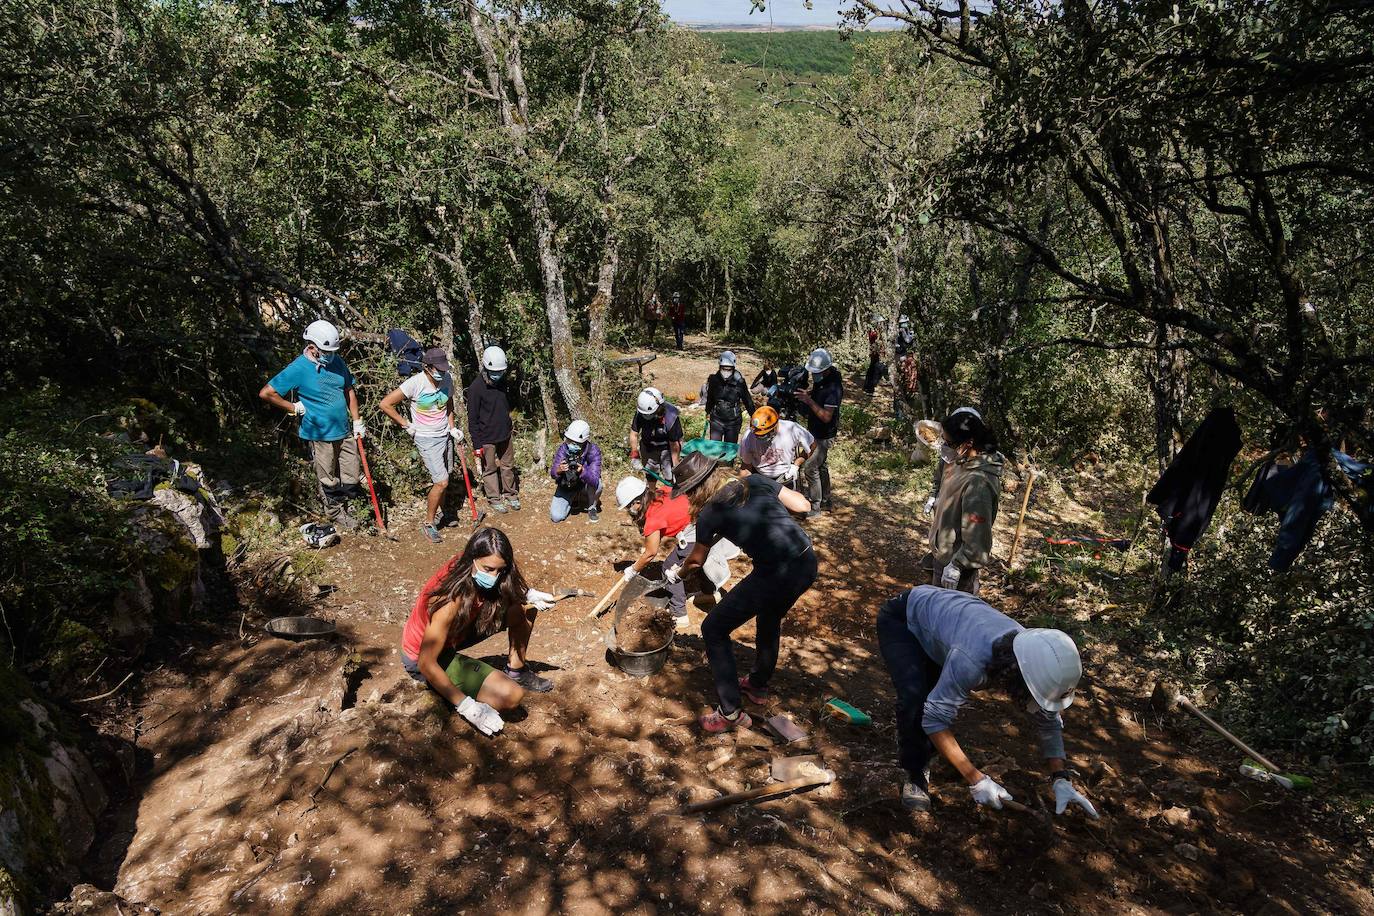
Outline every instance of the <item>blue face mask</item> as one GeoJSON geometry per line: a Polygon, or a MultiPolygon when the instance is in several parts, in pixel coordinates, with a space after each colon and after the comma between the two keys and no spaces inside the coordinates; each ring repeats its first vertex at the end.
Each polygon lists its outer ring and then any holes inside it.
{"type": "Polygon", "coordinates": [[[583,447],[580,443],[575,443],[569,442],[566,447],[568,454],[575,456],[581,454],[583,447]]]}
{"type": "Polygon", "coordinates": [[[488,373],[490,381],[494,384],[501,382],[505,374],[504,372],[493,372],[488,373]]]}
{"type": "Polygon", "coordinates": [[[497,584],[500,577],[500,573],[492,573],[474,568],[472,574],[473,581],[477,587],[483,590],[492,590],[497,584]]]}

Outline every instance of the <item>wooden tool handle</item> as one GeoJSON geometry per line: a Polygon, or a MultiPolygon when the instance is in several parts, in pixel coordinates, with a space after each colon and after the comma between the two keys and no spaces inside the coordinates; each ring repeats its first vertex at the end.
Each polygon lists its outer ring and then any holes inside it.
{"type": "Polygon", "coordinates": [[[612,586],[592,610],[588,615],[588,619],[594,619],[598,617],[605,611],[628,582],[629,580],[621,578],[616,584],[612,586]]]}
{"type": "Polygon", "coordinates": [[[1014,537],[1008,559],[1008,571],[1013,567],[1022,534],[1024,521],[1032,488],[1037,476],[1036,472],[1032,469],[1029,474],[1024,490],[1017,524],[1015,530],[1014,537]]]}
{"type": "Polygon", "coordinates": [[[827,784],[831,781],[827,773],[821,778],[809,776],[778,784],[760,786],[750,790],[725,795],[712,799],[687,805],[683,809],[683,814],[688,814],[714,810],[744,801],[763,799],[786,794],[800,789],[827,784]]]}
{"type": "Polygon", "coordinates": [[[1228,730],[1199,709],[1186,697],[1180,694],[1177,698],[1179,705],[1200,719],[1229,741],[1240,750],[1272,772],[1278,774],[1283,772],[1278,766],[1242,741],[1228,730]]]}

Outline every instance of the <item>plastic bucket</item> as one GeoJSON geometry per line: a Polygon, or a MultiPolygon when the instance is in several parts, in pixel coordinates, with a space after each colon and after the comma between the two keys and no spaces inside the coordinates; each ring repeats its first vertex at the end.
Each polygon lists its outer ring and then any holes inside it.
{"type": "Polygon", "coordinates": [[[288,616],[271,619],[266,625],[267,632],[275,636],[290,639],[303,639],[327,636],[336,632],[336,626],[333,622],[307,616],[288,616]]]}

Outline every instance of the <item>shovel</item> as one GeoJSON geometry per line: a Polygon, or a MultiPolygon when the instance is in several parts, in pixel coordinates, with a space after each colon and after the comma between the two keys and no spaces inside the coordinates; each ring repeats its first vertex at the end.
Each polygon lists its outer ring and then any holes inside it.
{"type": "Polygon", "coordinates": [[[683,815],[714,810],[742,802],[770,799],[804,789],[831,783],[835,778],[835,773],[820,766],[818,756],[808,755],[804,757],[774,759],[771,773],[776,777],[777,773],[789,774],[792,778],[773,784],[767,784],[745,791],[732,793],[708,800],[687,805],[682,810],[683,815]]]}

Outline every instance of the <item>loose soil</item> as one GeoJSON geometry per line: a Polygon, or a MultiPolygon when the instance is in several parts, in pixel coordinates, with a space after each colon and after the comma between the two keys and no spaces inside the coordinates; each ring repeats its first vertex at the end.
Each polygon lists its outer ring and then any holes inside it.
{"type": "MultiPolygon", "coordinates": [[[[443,545],[430,544],[400,508],[393,523],[401,542],[352,535],[325,553],[329,576],[315,612],[338,622],[337,637],[296,642],[266,637],[252,612],[240,639],[238,612],[222,630],[187,631],[133,697],[140,766],[127,798],[111,815],[89,867],[93,884],[177,913],[442,913],[498,909],[514,913],[708,912],[1175,913],[1374,913],[1368,850],[1320,810],[1319,799],[1243,779],[1233,750],[1186,720],[1149,710],[1150,674],[1108,639],[1084,639],[1081,699],[1065,714],[1067,744],[1102,819],[1071,813],[1044,825],[1037,817],[978,809],[952,769],[936,764],[933,814],[913,817],[898,804],[892,691],[872,631],[878,605],[914,583],[925,537],[924,494],[908,470],[837,473],[835,511],[809,524],[820,560],[820,578],[783,622],[781,661],[768,714],[786,713],[812,736],[805,744],[780,748],[760,732],[706,737],[694,723],[714,700],[699,634],[678,634],[665,669],[645,680],[626,676],[607,664],[604,635],[610,616],[587,620],[594,598],[566,600],[537,619],[529,663],[556,683],[553,693],[531,696],[498,737],[485,739],[404,674],[398,652],[402,624],[418,587],[464,543],[468,527],[445,529],[443,545]],[[763,784],[772,754],[818,753],[839,778],[830,786],[766,803],[683,817],[681,804],[763,784]],[[837,725],[819,712],[828,696],[841,696],[875,717],[870,730],[837,725]]],[[[1029,624],[1055,618],[1081,626],[1110,617],[1111,575],[1093,579],[1094,600],[1067,592],[1033,544],[1055,525],[1129,527],[1137,492],[1084,506],[1073,499],[1079,475],[1067,472],[1052,485],[1039,482],[1017,573],[1005,569],[1021,482],[1010,477],[998,529],[1000,565],[987,576],[986,599],[1029,624]]],[[[605,593],[640,543],[635,531],[609,510],[596,525],[581,514],[555,526],[544,511],[552,488],[541,474],[528,474],[524,511],[490,519],[509,533],[526,577],[536,587],[605,593]]],[[[961,712],[958,736],[974,760],[1032,808],[1053,804],[1028,724],[992,693],[961,712]]],[[[672,358],[680,387],[710,371],[712,353],[672,358]]],[[[508,648],[499,634],[471,651],[497,664],[508,648]]],[[[742,674],[752,661],[753,628],[736,633],[742,674]]],[[[749,569],[737,560],[732,584],[749,569]]]]}
{"type": "Polygon", "coordinates": [[[616,627],[616,641],[621,649],[631,652],[648,652],[664,648],[675,632],[675,618],[668,609],[656,607],[651,604],[640,602],[631,607],[623,614],[620,622],[616,627]]]}

